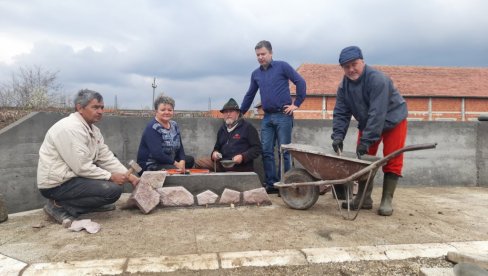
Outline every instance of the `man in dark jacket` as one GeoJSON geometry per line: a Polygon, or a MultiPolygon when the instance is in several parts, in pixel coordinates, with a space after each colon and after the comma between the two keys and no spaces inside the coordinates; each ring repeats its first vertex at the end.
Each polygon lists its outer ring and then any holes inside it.
{"type": "Polygon", "coordinates": [[[261,145],[257,130],[249,123],[242,118],[240,109],[236,101],[231,98],[220,111],[223,115],[224,123],[218,132],[215,145],[210,157],[199,158],[196,162],[196,168],[203,168],[213,170],[215,169],[220,172],[229,171],[234,171],[245,172],[254,170],[253,163],[254,159],[258,157],[261,153],[261,145]],[[223,167],[220,162],[222,160],[230,160],[234,161],[234,165],[223,167]]]}
{"type": "MultiPolygon", "coordinates": [[[[344,71],[344,77],[337,91],[337,95],[333,118],[333,133],[331,137],[333,141],[333,147],[336,152],[343,149],[343,141],[346,135],[352,115],[358,122],[359,131],[356,152],[359,159],[364,154],[376,155],[379,144],[383,141],[383,152],[384,156],[404,147],[407,131],[407,120],[408,112],[406,102],[394,86],[392,80],[383,73],[365,64],[360,48],[356,46],[350,46],[341,51],[339,62],[344,71]]],[[[393,211],[391,203],[398,179],[402,175],[403,159],[403,153],[390,160],[383,168],[384,178],[382,196],[380,207],[378,213],[384,216],[390,216],[393,211]]],[[[367,189],[362,209],[372,209],[373,202],[371,196],[373,185],[369,184],[367,189]]],[[[360,196],[357,196],[351,203],[353,210],[358,208],[360,196]]],[[[360,181],[358,195],[362,194],[365,188],[365,181],[360,181]]],[[[347,209],[347,204],[343,203],[342,207],[347,209]]]]}

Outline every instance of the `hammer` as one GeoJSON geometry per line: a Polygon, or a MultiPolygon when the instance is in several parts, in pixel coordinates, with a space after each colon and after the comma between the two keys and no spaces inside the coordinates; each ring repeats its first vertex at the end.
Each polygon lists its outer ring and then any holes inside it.
{"type": "Polygon", "coordinates": [[[129,168],[127,173],[127,177],[131,174],[135,173],[139,173],[142,169],[134,160],[130,160],[128,163],[129,168]]]}

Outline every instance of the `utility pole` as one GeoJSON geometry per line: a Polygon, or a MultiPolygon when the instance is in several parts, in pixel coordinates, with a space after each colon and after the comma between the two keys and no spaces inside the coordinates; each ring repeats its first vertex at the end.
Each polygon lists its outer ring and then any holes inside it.
{"type": "Polygon", "coordinates": [[[155,96],[155,90],[157,87],[156,83],[156,79],[155,76],[152,84],[153,92],[152,102],[150,106],[152,106],[154,104],[155,96]]]}

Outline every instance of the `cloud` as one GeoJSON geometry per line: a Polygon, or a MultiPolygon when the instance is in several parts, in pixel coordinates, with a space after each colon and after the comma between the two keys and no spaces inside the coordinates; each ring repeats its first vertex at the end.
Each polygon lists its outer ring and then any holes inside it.
{"type": "Polygon", "coordinates": [[[337,57],[342,47],[355,44],[362,48],[367,62],[371,64],[397,65],[452,66],[488,66],[488,38],[482,34],[488,26],[488,18],[484,13],[488,8],[488,2],[480,0],[453,1],[429,0],[394,1],[382,0],[360,1],[349,0],[271,1],[190,0],[182,1],[96,1],[27,0],[25,1],[0,1],[1,45],[8,45],[0,56],[0,81],[21,65],[39,65],[52,71],[59,71],[58,76],[68,95],[82,88],[99,89],[105,97],[106,104],[114,105],[116,96],[118,105],[124,108],[142,108],[151,106],[153,77],[158,77],[158,89],[175,98],[177,109],[207,110],[210,101],[213,108],[219,108],[231,97],[241,100],[249,84],[250,73],[258,66],[254,52],[254,45],[263,38],[273,43],[274,59],[287,61],[296,68],[303,63],[337,63],[337,57]]]}

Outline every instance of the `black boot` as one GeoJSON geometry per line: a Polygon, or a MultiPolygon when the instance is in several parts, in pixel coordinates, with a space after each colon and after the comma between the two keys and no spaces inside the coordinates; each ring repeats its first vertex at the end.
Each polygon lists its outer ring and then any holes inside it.
{"type": "MultiPolygon", "coordinates": [[[[358,192],[350,204],[350,209],[352,210],[356,210],[358,209],[361,197],[365,188],[366,181],[359,181],[358,186],[358,192]]],[[[370,183],[367,188],[364,198],[363,204],[360,209],[372,209],[373,201],[371,197],[372,192],[373,188],[373,183],[370,183]]],[[[342,206],[343,209],[348,209],[347,202],[344,202],[343,201],[342,206]]]]}
{"type": "Polygon", "coordinates": [[[378,214],[384,216],[391,216],[393,212],[392,204],[392,200],[395,190],[397,186],[399,176],[393,173],[385,173],[384,176],[382,196],[380,207],[378,211],[378,214]]]}

